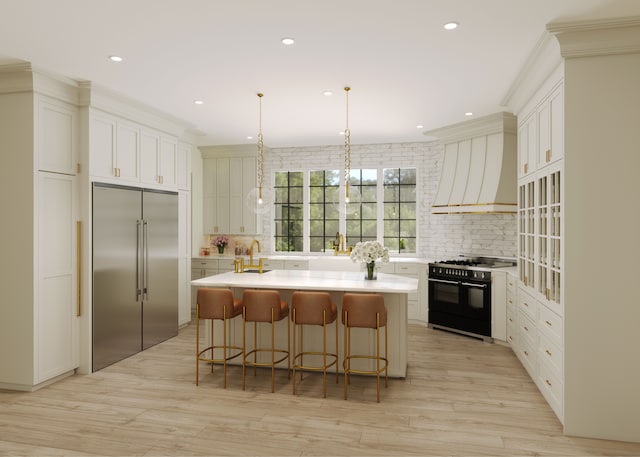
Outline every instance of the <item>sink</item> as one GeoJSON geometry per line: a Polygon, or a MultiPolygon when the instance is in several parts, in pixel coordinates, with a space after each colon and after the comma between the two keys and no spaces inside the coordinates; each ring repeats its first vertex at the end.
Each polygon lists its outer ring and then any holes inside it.
{"type": "Polygon", "coordinates": [[[244,272],[243,273],[265,273],[270,271],[272,270],[263,269],[262,272],[258,269],[246,269],[242,271],[244,272]]]}

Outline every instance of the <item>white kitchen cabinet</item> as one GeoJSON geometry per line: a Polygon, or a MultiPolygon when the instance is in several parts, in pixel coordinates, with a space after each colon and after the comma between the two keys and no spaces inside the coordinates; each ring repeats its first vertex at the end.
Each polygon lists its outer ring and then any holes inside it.
{"type": "MultiPolygon", "coordinates": [[[[153,129],[97,110],[91,110],[89,127],[91,174],[94,179],[117,184],[150,187],[157,189],[177,190],[178,186],[179,172],[178,143],[176,138],[153,129]]],[[[189,172],[183,171],[184,176],[189,172]]]]}
{"type": "Polygon", "coordinates": [[[564,154],[564,98],[563,81],[559,80],[550,88],[544,87],[545,92],[540,95],[541,99],[527,114],[518,116],[522,118],[518,130],[518,174],[520,178],[534,173],[544,167],[563,158],[564,154]]]}
{"type": "Polygon", "coordinates": [[[553,88],[551,93],[542,101],[537,110],[538,145],[537,152],[537,163],[539,168],[562,158],[564,154],[564,95],[562,81],[553,88]]]}
{"type": "Polygon", "coordinates": [[[35,329],[36,369],[33,380],[37,384],[74,370],[79,364],[78,347],[79,316],[81,311],[78,307],[77,247],[79,234],[76,223],[77,217],[77,202],[76,177],[67,175],[41,172],[38,175],[38,198],[37,202],[38,214],[36,224],[38,228],[37,249],[37,278],[35,308],[35,329]]]}
{"type": "Polygon", "coordinates": [[[77,155],[78,145],[78,112],[76,107],[68,103],[40,94],[35,94],[35,100],[37,107],[37,114],[35,118],[35,148],[37,152],[37,170],[74,175],[77,171],[78,163],[77,155]]]}
{"type": "Polygon", "coordinates": [[[158,168],[158,183],[166,187],[172,188],[174,189],[178,187],[178,158],[177,142],[174,138],[161,137],[158,168]]]}
{"type": "Polygon", "coordinates": [[[245,203],[246,195],[255,187],[256,171],[256,157],[246,157],[208,157],[203,160],[203,230],[205,234],[235,234],[250,235],[256,233],[256,215],[245,203]]]}
{"type": "Polygon", "coordinates": [[[506,277],[507,282],[506,299],[506,340],[510,345],[513,351],[516,353],[518,352],[517,337],[517,290],[517,275],[509,272],[506,277]]]}
{"type": "Polygon", "coordinates": [[[178,225],[178,262],[179,280],[178,295],[179,299],[178,310],[178,321],[179,325],[183,325],[191,321],[191,287],[190,285],[191,277],[191,207],[190,192],[180,190],[178,194],[179,220],[178,225]]]}
{"type": "Polygon", "coordinates": [[[160,137],[158,133],[147,130],[143,130],[140,135],[140,149],[141,171],[140,179],[143,184],[155,184],[159,183],[160,157],[160,137]]]}
{"type": "MultiPolygon", "coordinates": [[[[78,268],[78,189],[76,173],[78,136],[77,124],[78,112],[72,96],[59,101],[36,86],[32,74],[22,68],[14,73],[8,72],[0,76],[0,150],[7,152],[0,155],[0,169],[7,170],[0,184],[10,208],[3,216],[3,235],[8,242],[3,245],[4,266],[0,288],[0,389],[35,390],[63,376],[72,374],[79,365],[78,268]]],[[[54,79],[43,81],[47,77],[41,74],[38,79],[43,88],[55,94],[66,94],[71,90],[66,84],[54,79]]]]}
{"type": "Polygon", "coordinates": [[[229,217],[229,232],[235,234],[256,234],[256,214],[245,203],[246,198],[250,191],[256,187],[256,159],[253,157],[236,157],[230,159],[229,166],[229,172],[230,176],[229,185],[230,210],[229,217]]]}
{"type": "Polygon", "coordinates": [[[181,142],[178,143],[177,164],[177,181],[178,189],[189,191],[191,188],[191,145],[181,142]]]}

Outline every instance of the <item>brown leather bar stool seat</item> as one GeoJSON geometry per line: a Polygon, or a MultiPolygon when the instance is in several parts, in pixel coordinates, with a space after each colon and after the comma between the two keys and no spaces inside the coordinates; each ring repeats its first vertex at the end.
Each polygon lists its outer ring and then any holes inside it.
{"type": "Polygon", "coordinates": [[[227,385],[227,362],[242,355],[244,349],[240,346],[236,346],[228,344],[231,320],[242,314],[242,303],[240,299],[234,298],[230,289],[204,288],[198,288],[197,293],[196,316],[196,386],[199,382],[199,365],[201,361],[210,363],[212,372],[215,363],[222,363],[224,375],[224,389],[227,385]],[[210,338],[210,346],[200,350],[200,320],[210,320],[211,329],[210,338]],[[214,334],[215,320],[222,320],[223,336],[222,344],[215,345],[214,334]],[[222,358],[214,357],[216,349],[222,349],[222,358]],[[209,355],[205,354],[209,351],[209,355]]]}
{"type": "Polygon", "coordinates": [[[335,365],[336,383],[339,379],[337,364],[338,352],[337,307],[331,300],[330,294],[326,292],[317,292],[297,291],[292,294],[291,319],[293,326],[293,360],[292,364],[293,376],[293,394],[296,394],[296,369],[300,369],[300,379],[302,380],[304,370],[313,371],[323,371],[323,395],[326,399],[326,376],[327,368],[335,365]],[[316,351],[304,351],[303,345],[304,341],[304,325],[323,326],[323,345],[322,352],[316,351]],[[327,324],[335,323],[335,353],[327,353],[327,324]],[[322,365],[308,365],[304,363],[304,355],[311,356],[322,356],[322,365]],[[299,339],[300,343],[299,352],[296,352],[296,329],[299,325],[300,331],[299,339]],[[327,357],[331,359],[327,364],[327,357]]]}
{"type": "Polygon", "coordinates": [[[288,321],[285,319],[287,335],[287,349],[276,349],[275,344],[275,323],[289,317],[289,307],[287,302],[282,300],[279,292],[275,290],[247,289],[243,292],[243,362],[242,379],[243,391],[245,387],[246,366],[254,366],[254,377],[256,373],[256,366],[271,367],[272,387],[272,392],[275,392],[275,366],[286,359],[288,373],[290,377],[290,335],[288,321]],[[257,326],[259,322],[271,324],[271,348],[258,348],[257,337],[257,326]],[[248,322],[254,322],[253,350],[247,351],[246,340],[246,326],[248,322]],[[271,357],[269,362],[258,362],[258,353],[270,353],[271,357]],[[276,352],[281,357],[276,359],[276,352]],[[253,361],[248,359],[253,355],[253,361]]]}
{"type": "Polygon", "coordinates": [[[343,364],[345,377],[344,398],[347,399],[347,387],[352,373],[359,374],[376,375],[377,381],[377,401],[380,402],[380,373],[385,372],[385,387],[388,387],[388,357],[387,322],[387,312],[382,294],[348,293],[343,294],[342,321],[345,328],[344,343],[345,341],[344,359],[343,364]],[[351,328],[366,328],[376,330],[376,355],[351,355],[351,328]],[[367,370],[351,368],[351,362],[355,359],[366,359],[375,360],[375,369],[367,370]],[[380,351],[380,328],[384,328],[384,341],[385,349],[383,358],[380,351]]]}

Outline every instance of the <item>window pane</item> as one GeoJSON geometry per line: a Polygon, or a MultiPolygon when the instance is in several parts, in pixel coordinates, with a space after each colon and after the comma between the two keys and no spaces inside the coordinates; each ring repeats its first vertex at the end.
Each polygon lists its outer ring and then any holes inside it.
{"type": "Polygon", "coordinates": [[[412,169],[401,169],[400,172],[400,183],[404,185],[411,185],[415,186],[416,184],[416,169],[410,168],[412,169]]]}

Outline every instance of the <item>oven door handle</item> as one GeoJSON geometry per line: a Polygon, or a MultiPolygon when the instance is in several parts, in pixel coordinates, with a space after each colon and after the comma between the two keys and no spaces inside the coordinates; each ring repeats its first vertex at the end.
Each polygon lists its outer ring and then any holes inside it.
{"type": "Polygon", "coordinates": [[[456,281],[454,281],[435,279],[429,278],[428,281],[433,282],[448,284],[456,285],[460,285],[460,282],[456,281]]]}
{"type": "Polygon", "coordinates": [[[461,285],[470,287],[486,289],[487,288],[487,284],[480,284],[463,282],[462,281],[461,285]]]}

